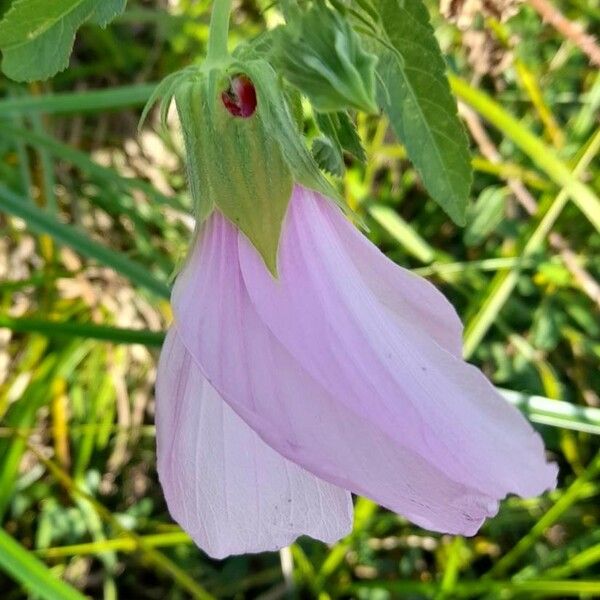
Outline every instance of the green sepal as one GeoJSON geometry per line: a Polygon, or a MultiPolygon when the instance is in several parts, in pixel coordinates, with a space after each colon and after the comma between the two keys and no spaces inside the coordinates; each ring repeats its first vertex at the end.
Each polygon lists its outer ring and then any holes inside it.
{"type": "Polygon", "coordinates": [[[144,107],[138,123],[138,132],[141,130],[151,110],[155,104],[160,103],[160,123],[161,127],[166,128],[169,107],[176,89],[183,80],[192,75],[199,72],[198,67],[190,66],[172,73],[167,76],[157,85],[144,107]]]}
{"type": "Polygon", "coordinates": [[[271,136],[279,143],[284,158],[293,176],[294,182],[318,192],[335,201],[342,210],[349,213],[349,208],[334,186],[326,179],[307,147],[292,115],[276,73],[268,62],[264,60],[255,60],[244,64],[243,69],[254,83],[261,108],[271,136]]]}
{"type": "MultiPolygon", "coordinates": [[[[229,85],[228,74],[216,69],[181,81],[174,94],[186,146],[188,175],[191,194],[194,199],[197,219],[201,222],[216,208],[245,234],[260,254],[271,273],[277,276],[277,256],[282,224],[292,192],[293,179],[278,142],[266,126],[265,100],[257,87],[257,109],[250,118],[241,118],[231,115],[221,101],[221,94],[229,85]]],[[[228,73],[235,76],[238,72],[233,66],[228,73]]]]}
{"type": "Polygon", "coordinates": [[[302,97],[299,91],[294,87],[284,83],[283,87],[288,105],[298,132],[303,132],[304,128],[304,112],[302,104],[302,97]]]}
{"type": "Polygon", "coordinates": [[[323,4],[319,4],[304,12],[296,14],[289,24],[274,31],[274,58],[286,78],[308,96],[316,109],[322,111],[338,111],[345,108],[352,108],[371,113],[378,113],[375,88],[375,66],[378,58],[363,49],[360,38],[343,17],[323,4]]]}

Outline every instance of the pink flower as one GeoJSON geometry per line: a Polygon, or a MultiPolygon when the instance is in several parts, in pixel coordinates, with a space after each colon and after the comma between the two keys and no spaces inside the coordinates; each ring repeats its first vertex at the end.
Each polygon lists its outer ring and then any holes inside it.
{"type": "Polygon", "coordinates": [[[171,515],[211,557],[279,549],[303,533],[330,543],[350,532],[352,520],[351,492],[369,497],[426,529],[472,536],[498,509],[499,500],[511,493],[531,497],[555,486],[557,466],[546,463],[542,441],[522,415],[501,397],[480,371],[461,360],[461,322],[452,307],[433,285],[392,263],[348,222],[337,207],[316,193],[296,185],[288,210],[280,242],[278,279],[273,278],[249,240],[217,211],[208,218],[175,288],[172,299],[175,319],[161,356],[157,386],[158,470],[171,515]]]}

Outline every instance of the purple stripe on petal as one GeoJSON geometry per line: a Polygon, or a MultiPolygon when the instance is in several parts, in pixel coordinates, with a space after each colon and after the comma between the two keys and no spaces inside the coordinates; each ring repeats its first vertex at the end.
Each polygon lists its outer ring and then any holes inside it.
{"type": "Polygon", "coordinates": [[[276,550],[291,543],[301,535],[308,535],[331,544],[348,534],[352,526],[352,501],[349,493],[316,477],[272,450],[223,400],[201,373],[180,340],[176,330],[172,328],[168,334],[160,360],[157,384],[157,435],[158,471],[170,512],[174,518],[211,557],[220,558],[233,554],[276,550]]]}

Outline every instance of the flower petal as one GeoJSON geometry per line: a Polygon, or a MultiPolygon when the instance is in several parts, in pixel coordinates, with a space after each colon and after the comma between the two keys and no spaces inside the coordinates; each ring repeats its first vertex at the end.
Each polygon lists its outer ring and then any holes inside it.
{"type": "Polygon", "coordinates": [[[393,263],[346,218],[342,215],[337,207],[329,202],[320,202],[319,209],[335,230],[349,257],[354,264],[365,284],[369,287],[381,303],[393,312],[416,324],[442,347],[458,357],[462,357],[462,323],[453,306],[437,288],[428,281],[393,263]]]}
{"type": "MultiPolygon", "coordinates": [[[[280,249],[280,277],[277,282],[267,273],[250,244],[240,235],[239,252],[245,286],[260,317],[303,368],[333,396],[365,420],[378,425],[392,440],[417,454],[456,481],[494,498],[501,498],[512,492],[525,496],[536,495],[555,485],[556,467],[546,463],[541,438],[517,410],[505,402],[479,370],[446,351],[414,315],[414,310],[389,310],[363,278],[364,271],[356,268],[338,228],[331,225],[331,212],[324,206],[327,200],[298,186],[290,205],[280,249]]],[[[375,274],[380,268],[381,254],[371,253],[369,261],[375,274]]],[[[422,303],[440,304],[436,292],[431,290],[422,303]]],[[[339,210],[336,214],[341,223],[344,218],[339,210]]]]}
{"type": "Polygon", "coordinates": [[[284,458],[266,445],[222,399],[200,372],[181,342],[175,329],[170,329],[161,357],[157,382],[157,419],[158,471],[170,512],[175,519],[211,557],[220,558],[233,554],[276,550],[291,543],[298,537],[305,534],[332,543],[349,533],[352,527],[352,501],[349,493],[318,478],[284,458]]]}
{"type": "MultiPolygon", "coordinates": [[[[455,533],[474,534],[485,518],[497,511],[496,498],[453,480],[440,468],[409,446],[395,430],[386,432],[378,413],[377,381],[363,383],[368,376],[361,365],[347,364],[343,373],[354,377],[352,394],[368,390],[359,400],[365,408],[373,401],[373,408],[365,411],[340,398],[334,385],[328,391],[277,339],[259,316],[248,295],[239,266],[237,230],[220,215],[214,214],[207,221],[198,243],[176,284],[173,299],[175,324],[181,340],[204,374],[226,402],[273,448],[285,457],[331,483],[369,497],[427,528],[455,533]]],[[[314,340],[300,334],[299,344],[311,342],[302,350],[328,360],[321,370],[335,378],[343,366],[335,362],[343,355],[330,357],[323,351],[342,339],[332,329],[340,323],[325,321],[322,315],[312,313],[313,306],[293,303],[294,313],[277,302],[276,306],[285,313],[291,331],[296,332],[299,324],[313,321],[322,329],[314,340]]],[[[287,288],[287,275],[278,281],[272,279],[256,254],[261,270],[269,277],[263,282],[260,278],[255,282],[266,284],[266,291],[277,296],[287,288]]],[[[327,297],[328,289],[315,290],[308,279],[296,282],[298,287],[327,297]]],[[[416,426],[423,430],[426,424],[412,421],[416,426]]],[[[310,323],[309,330],[313,335],[315,325],[310,323]]]]}

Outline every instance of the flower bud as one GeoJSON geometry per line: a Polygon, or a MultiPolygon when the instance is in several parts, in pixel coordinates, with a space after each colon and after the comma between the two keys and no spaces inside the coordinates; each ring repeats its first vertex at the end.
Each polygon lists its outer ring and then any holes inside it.
{"type": "Polygon", "coordinates": [[[292,190],[292,176],[284,158],[279,144],[265,127],[265,108],[252,80],[245,74],[238,72],[234,74],[214,69],[208,72],[201,72],[182,81],[175,92],[175,99],[185,141],[189,184],[196,208],[197,217],[201,222],[215,207],[245,234],[260,253],[271,272],[276,273],[277,250],[282,222],[292,190]]]}

